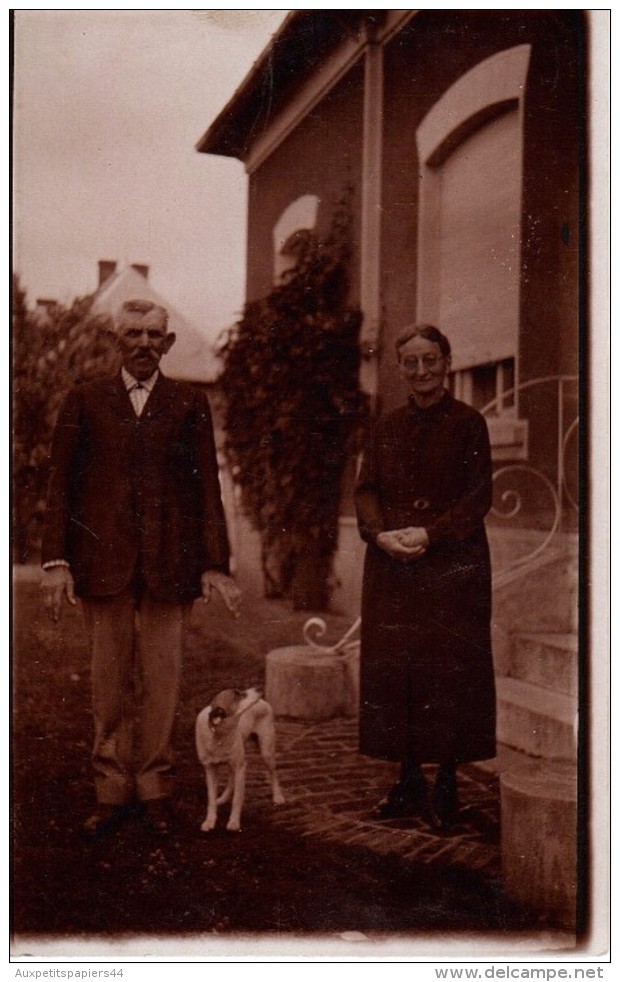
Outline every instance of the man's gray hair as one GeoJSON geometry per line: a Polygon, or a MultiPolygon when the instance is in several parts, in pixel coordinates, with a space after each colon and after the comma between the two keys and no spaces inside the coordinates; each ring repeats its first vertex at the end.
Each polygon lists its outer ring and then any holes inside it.
{"type": "Polygon", "coordinates": [[[136,299],[123,302],[118,312],[116,319],[116,324],[118,328],[124,323],[128,315],[145,315],[154,312],[159,313],[167,331],[168,323],[168,312],[164,307],[149,300],[141,299],[136,299]]]}

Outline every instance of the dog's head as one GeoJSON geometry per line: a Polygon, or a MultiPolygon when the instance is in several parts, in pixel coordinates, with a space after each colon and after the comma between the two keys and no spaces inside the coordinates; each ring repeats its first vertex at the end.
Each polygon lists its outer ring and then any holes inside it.
{"type": "Polygon", "coordinates": [[[233,689],[226,689],[217,694],[210,703],[209,726],[213,729],[217,729],[226,721],[231,721],[245,711],[248,707],[261,698],[261,692],[255,688],[250,688],[245,690],[233,689]]]}

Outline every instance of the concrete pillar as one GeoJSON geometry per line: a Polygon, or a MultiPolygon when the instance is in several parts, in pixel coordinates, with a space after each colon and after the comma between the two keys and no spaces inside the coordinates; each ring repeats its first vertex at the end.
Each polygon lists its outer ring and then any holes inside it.
{"type": "Polygon", "coordinates": [[[381,297],[381,217],[382,195],[383,127],[383,48],[374,35],[372,24],[369,20],[366,25],[367,35],[364,65],[364,98],[360,253],[360,304],[364,317],[361,330],[360,343],[363,357],[360,372],[360,385],[370,396],[376,396],[378,381],[378,356],[380,343],[382,310],[381,297]]]}
{"type": "Polygon", "coordinates": [[[568,929],[574,929],[576,921],[577,880],[577,766],[571,761],[535,761],[512,769],[500,775],[501,799],[502,858],[506,892],[512,899],[546,917],[550,923],[568,929]]]}

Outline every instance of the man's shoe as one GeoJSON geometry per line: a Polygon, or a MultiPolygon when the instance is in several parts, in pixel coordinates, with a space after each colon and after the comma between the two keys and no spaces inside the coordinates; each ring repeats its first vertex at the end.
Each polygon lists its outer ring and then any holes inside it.
{"type": "Polygon", "coordinates": [[[390,819],[425,815],[428,810],[427,788],[425,782],[405,783],[400,781],[395,784],[386,797],[379,802],[374,811],[374,817],[380,819],[390,819]]]}
{"type": "Polygon", "coordinates": [[[174,829],[176,823],[173,809],[170,800],[167,798],[150,799],[144,802],[144,818],[151,831],[158,835],[163,836],[169,835],[174,829]]]}
{"type": "Polygon", "coordinates": [[[104,838],[115,832],[123,822],[127,816],[128,808],[124,805],[120,805],[100,804],[97,809],[84,823],[82,827],[82,832],[85,838],[92,840],[104,838]]]}

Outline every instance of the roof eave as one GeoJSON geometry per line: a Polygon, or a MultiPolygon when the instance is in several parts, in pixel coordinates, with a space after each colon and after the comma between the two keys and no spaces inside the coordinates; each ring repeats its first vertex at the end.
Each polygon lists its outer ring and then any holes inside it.
{"type": "Polygon", "coordinates": [[[250,96],[258,87],[271,58],[274,49],[288,33],[291,23],[303,15],[304,11],[292,11],[281,24],[230,99],[197,143],[196,150],[201,153],[206,153],[243,159],[242,148],[232,143],[230,139],[232,123],[250,101],[250,96]]]}
{"type": "Polygon", "coordinates": [[[293,86],[310,71],[314,62],[318,62],[329,48],[337,43],[356,24],[372,15],[372,11],[302,11],[290,12],[232,97],[195,146],[198,152],[232,157],[243,161],[247,160],[253,142],[267,127],[285,87],[293,86]],[[303,31],[313,30],[312,45],[308,44],[303,31]],[[304,57],[293,57],[301,46],[304,50],[304,57]]]}

